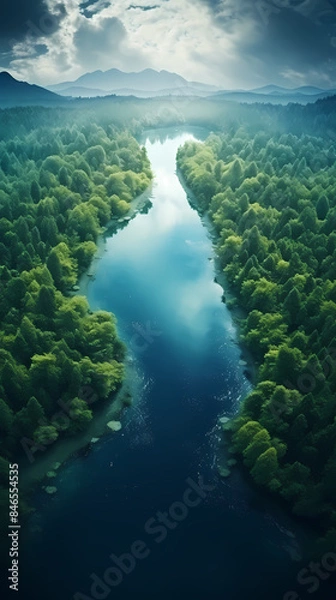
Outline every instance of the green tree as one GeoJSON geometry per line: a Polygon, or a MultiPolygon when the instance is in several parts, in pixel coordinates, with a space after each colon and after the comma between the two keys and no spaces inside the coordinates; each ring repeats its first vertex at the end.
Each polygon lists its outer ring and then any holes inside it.
{"type": "Polygon", "coordinates": [[[262,429],[255,435],[250,443],[247,447],[243,452],[245,460],[246,465],[251,468],[255,463],[258,457],[271,447],[270,436],[266,429],[262,429]]]}
{"type": "Polygon", "coordinates": [[[248,445],[250,444],[254,437],[258,432],[262,430],[262,427],[259,422],[255,421],[249,421],[237,430],[239,431],[234,434],[233,439],[236,451],[239,452],[243,452],[248,445]]]}
{"type": "Polygon", "coordinates": [[[92,419],[92,411],[88,409],[88,405],[85,401],[78,398],[75,398],[70,402],[69,407],[69,415],[71,419],[71,426],[70,424],[71,431],[75,432],[80,431],[86,428],[88,424],[92,419]]]}
{"type": "Polygon", "coordinates": [[[37,205],[41,199],[41,189],[39,183],[35,180],[33,180],[31,184],[30,193],[32,199],[37,205]]]}
{"type": "Polygon", "coordinates": [[[58,254],[54,249],[50,254],[47,261],[47,266],[53,278],[54,283],[56,287],[60,289],[62,286],[62,268],[60,259],[58,254]]]}
{"type": "Polygon", "coordinates": [[[288,316],[288,320],[291,325],[296,325],[298,322],[298,317],[301,306],[301,300],[300,293],[295,286],[288,294],[284,302],[283,308],[285,312],[288,316]]]}
{"type": "Polygon", "coordinates": [[[53,318],[54,314],[55,314],[56,308],[55,293],[53,288],[48,286],[42,285],[39,290],[36,303],[36,308],[37,312],[49,318],[53,318]]]}
{"type": "Polygon", "coordinates": [[[48,425],[38,427],[34,434],[34,440],[37,445],[46,446],[50,445],[58,439],[59,434],[55,426],[48,425]]]}
{"type": "Polygon", "coordinates": [[[0,430],[1,434],[6,435],[10,433],[14,418],[14,414],[10,407],[5,403],[3,399],[0,399],[0,430]]]}
{"type": "Polygon", "coordinates": [[[327,215],[330,208],[328,199],[327,199],[325,195],[321,195],[319,199],[316,206],[316,210],[318,218],[318,219],[323,220],[325,219],[327,215]]]}
{"type": "Polygon", "coordinates": [[[251,471],[251,473],[255,481],[260,485],[268,486],[278,473],[279,467],[278,462],[277,453],[274,447],[271,447],[261,454],[256,461],[254,466],[251,471]]]}

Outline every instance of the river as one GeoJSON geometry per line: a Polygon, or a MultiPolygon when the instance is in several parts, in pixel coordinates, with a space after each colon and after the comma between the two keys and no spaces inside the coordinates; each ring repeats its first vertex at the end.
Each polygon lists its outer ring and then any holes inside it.
{"type": "Polygon", "coordinates": [[[219,478],[216,466],[219,439],[218,416],[234,414],[251,385],[245,377],[235,327],[230,313],[221,300],[223,290],[214,280],[214,253],[211,239],[197,212],[191,206],[176,174],[175,158],[178,147],[188,139],[203,139],[206,131],[182,128],[149,132],[144,140],[155,176],[150,195],[152,205],[146,214],[139,214],[114,235],[105,239],[105,251],[96,263],[95,278],[86,287],[91,308],[113,311],[117,316],[119,334],[129,347],[129,373],[133,374],[136,393],[133,406],[123,415],[123,430],[102,437],[88,456],[68,461],[59,471],[55,481],[58,491],[52,498],[40,490],[35,496],[37,511],[31,520],[21,549],[21,587],[25,600],[58,600],[94,598],[132,598],[243,600],[250,598],[281,600],[292,584],[299,567],[293,560],[298,549],[293,522],[249,487],[236,469],[228,480],[219,478]],[[125,560],[124,573],[110,555],[120,556],[132,550],[137,558],[125,560]],[[109,567],[109,586],[97,587],[95,596],[90,593],[91,583],[102,580],[109,567]]]}

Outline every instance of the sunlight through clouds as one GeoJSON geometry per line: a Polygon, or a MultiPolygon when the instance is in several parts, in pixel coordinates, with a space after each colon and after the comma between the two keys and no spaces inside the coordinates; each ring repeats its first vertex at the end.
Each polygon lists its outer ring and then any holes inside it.
{"type": "Polygon", "coordinates": [[[173,71],[191,81],[200,81],[226,89],[262,85],[271,79],[280,85],[297,81],[297,74],[306,74],[305,82],[317,85],[334,85],[336,81],[335,73],[336,55],[336,10],[328,0],[258,0],[254,3],[243,0],[152,0],[133,1],[127,0],[65,0],[61,1],[46,0],[43,9],[40,1],[39,12],[32,13],[32,19],[20,24],[10,49],[5,39],[0,47],[0,67],[9,69],[14,76],[44,85],[77,78],[87,71],[115,69],[126,71],[140,71],[146,68],[173,71]]]}

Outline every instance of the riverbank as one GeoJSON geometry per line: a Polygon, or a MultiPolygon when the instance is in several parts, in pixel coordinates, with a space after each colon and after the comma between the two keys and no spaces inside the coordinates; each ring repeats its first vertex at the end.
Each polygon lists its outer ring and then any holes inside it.
{"type": "Polygon", "coordinates": [[[224,271],[221,266],[219,257],[216,254],[216,244],[218,240],[218,235],[212,222],[208,214],[200,212],[197,202],[197,200],[191,189],[187,186],[181,171],[177,166],[176,174],[181,184],[186,193],[187,198],[190,205],[198,214],[213,244],[214,255],[213,262],[215,276],[214,281],[220,285],[223,291],[222,301],[225,303],[230,312],[233,321],[235,325],[238,339],[237,344],[241,351],[241,358],[240,365],[245,367],[244,374],[254,387],[256,383],[258,371],[258,365],[253,355],[244,342],[241,329],[243,319],[247,318],[247,313],[242,306],[240,306],[237,298],[232,289],[224,271]]]}
{"type": "MultiPolygon", "coordinates": [[[[122,417],[123,411],[133,403],[137,393],[136,388],[137,378],[132,356],[128,356],[125,365],[125,374],[123,382],[118,391],[94,410],[93,418],[86,430],[71,437],[64,437],[57,440],[52,446],[48,446],[43,454],[35,454],[33,463],[21,463],[20,483],[22,492],[27,496],[31,495],[37,487],[52,482],[52,478],[48,477],[47,473],[54,473],[70,460],[90,451],[103,435],[113,435],[107,425],[108,421],[119,421],[122,417]]],[[[96,269],[99,262],[104,254],[106,237],[110,237],[126,226],[137,214],[145,212],[149,209],[152,187],[152,183],[148,189],[132,201],[131,208],[124,217],[115,217],[105,226],[97,241],[97,250],[88,269],[80,276],[78,281],[70,293],[76,295],[87,296],[88,285],[94,280],[96,269]]]]}
{"type": "Polygon", "coordinates": [[[106,250],[105,243],[107,237],[111,237],[116,234],[125,227],[139,214],[142,214],[150,210],[153,181],[146,190],[132,201],[129,211],[122,217],[114,217],[105,226],[97,241],[97,250],[88,269],[80,275],[77,285],[73,287],[72,295],[82,295],[87,296],[87,289],[89,284],[95,277],[97,265],[106,250]]]}
{"type": "Polygon", "coordinates": [[[216,282],[223,288],[223,301],[227,306],[230,311],[233,321],[237,329],[238,337],[238,343],[241,350],[241,363],[245,367],[244,374],[254,387],[256,385],[258,372],[258,365],[253,355],[244,342],[242,335],[242,322],[247,316],[247,312],[239,304],[237,298],[231,288],[225,273],[221,268],[220,259],[216,256],[214,260],[214,264],[216,277],[216,282]]]}
{"type": "MultiPolygon", "coordinates": [[[[181,185],[184,189],[190,206],[197,212],[206,231],[213,244],[214,257],[212,258],[215,276],[214,280],[223,290],[222,300],[226,305],[229,311],[236,330],[237,340],[235,343],[239,346],[240,352],[240,359],[239,364],[244,367],[244,375],[250,382],[253,387],[256,385],[258,366],[255,359],[250,351],[244,343],[241,330],[242,322],[247,316],[247,312],[240,306],[236,297],[221,266],[220,260],[216,253],[216,244],[218,240],[218,235],[212,222],[208,214],[200,211],[198,207],[197,200],[191,189],[186,184],[181,170],[178,167],[176,172],[181,185]]],[[[233,416],[222,415],[218,420],[218,425],[220,429],[220,441],[217,448],[217,470],[221,478],[226,478],[230,476],[234,467],[240,465],[233,452],[230,451],[230,442],[228,429],[233,416]]]]}
{"type": "Polygon", "coordinates": [[[37,452],[34,456],[34,462],[26,465],[21,465],[20,478],[21,491],[29,496],[39,485],[48,481],[47,473],[57,470],[68,461],[88,452],[97,441],[104,435],[112,435],[111,430],[107,426],[108,422],[122,419],[123,412],[133,401],[135,391],[133,383],[135,379],[132,365],[128,364],[126,367],[126,374],[122,385],[119,390],[100,406],[95,412],[92,420],[86,430],[72,437],[65,437],[58,440],[53,445],[46,448],[45,452],[41,453],[37,452]]]}

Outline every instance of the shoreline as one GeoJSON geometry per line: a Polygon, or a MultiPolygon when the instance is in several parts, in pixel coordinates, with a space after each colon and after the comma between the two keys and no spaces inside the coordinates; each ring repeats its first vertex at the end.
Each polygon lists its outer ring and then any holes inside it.
{"type": "Polygon", "coordinates": [[[105,435],[113,433],[107,427],[107,423],[112,420],[120,420],[125,409],[132,404],[131,399],[133,400],[132,387],[132,383],[134,378],[132,368],[126,363],[126,373],[121,387],[108,399],[95,412],[92,420],[86,430],[75,435],[58,439],[54,445],[46,449],[44,453],[36,457],[36,461],[30,464],[20,465],[21,472],[20,479],[21,490],[28,496],[46,481],[52,482],[52,478],[47,477],[48,472],[56,471],[63,466],[70,460],[75,459],[80,456],[84,450],[90,451],[93,445],[105,435]]]}
{"type": "Polygon", "coordinates": [[[151,204],[153,179],[148,188],[131,202],[130,209],[124,216],[112,218],[102,229],[97,241],[97,249],[88,268],[84,272],[80,274],[77,282],[70,292],[71,295],[76,295],[87,296],[87,289],[90,282],[94,280],[96,272],[96,267],[99,261],[102,257],[105,251],[105,247],[106,239],[112,237],[125,227],[139,214],[143,214],[151,204]]]}
{"type": "MultiPolygon", "coordinates": [[[[198,214],[205,229],[212,243],[213,249],[213,257],[214,281],[223,289],[222,300],[230,314],[237,336],[237,340],[233,342],[238,346],[240,353],[240,365],[244,367],[243,374],[250,383],[253,389],[256,387],[258,366],[252,353],[246,346],[242,337],[241,320],[247,317],[247,312],[239,303],[221,266],[219,257],[216,251],[216,245],[218,236],[214,226],[207,212],[203,213],[199,210],[196,198],[193,192],[186,184],[181,170],[177,167],[176,173],[186,193],[187,199],[190,205],[198,214]]],[[[229,416],[225,413],[218,417],[217,422],[220,438],[216,453],[216,465],[218,474],[223,481],[231,476],[233,468],[240,466],[236,455],[230,452],[227,433],[225,429],[229,424],[237,415],[238,413],[229,416]]],[[[244,400],[246,398],[241,398],[240,405],[244,400]]]]}
{"type": "MultiPolygon", "coordinates": [[[[217,429],[219,433],[219,439],[216,450],[216,470],[221,481],[226,485],[235,472],[239,474],[245,484],[259,496],[261,509],[276,517],[280,514],[284,514],[288,520],[294,524],[293,530],[284,531],[288,537],[287,551],[293,563],[302,561],[306,548],[310,552],[314,542],[311,525],[293,514],[285,501],[280,501],[270,493],[263,491],[257,486],[240,458],[232,449],[230,423],[238,415],[238,411],[233,415],[221,414],[217,420],[217,429]]],[[[245,361],[244,375],[250,383],[253,391],[257,382],[258,364],[252,353],[246,346],[242,338],[241,327],[241,320],[247,317],[247,311],[240,305],[237,297],[234,293],[221,266],[219,257],[216,252],[216,245],[218,236],[214,226],[207,212],[202,214],[197,205],[197,201],[193,192],[185,183],[181,170],[177,167],[177,175],[186,193],[189,204],[198,214],[213,244],[213,264],[215,276],[214,280],[223,290],[222,302],[227,306],[237,333],[237,339],[236,343],[240,350],[241,360],[245,361]]],[[[245,398],[241,398],[240,405],[241,405],[245,398]]]]}
{"type": "Polygon", "coordinates": [[[228,310],[229,310],[238,335],[237,345],[239,346],[241,353],[241,360],[245,362],[244,375],[250,382],[253,387],[255,387],[257,380],[257,375],[258,367],[257,362],[252,353],[247,347],[242,337],[242,326],[241,321],[246,318],[247,314],[243,307],[239,305],[237,298],[232,290],[225,274],[221,268],[219,258],[216,256],[214,260],[215,280],[220,285],[223,290],[223,297],[222,302],[226,305],[228,310]]]}
{"type": "Polygon", "coordinates": [[[241,320],[247,317],[247,312],[243,307],[239,305],[238,300],[231,287],[224,272],[221,267],[219,258],[216,252],[216,245],[218,238],[214,225],[211,221],[208,213],[201,213],[198,207],[196,198],[191,189],[187,186],[182,173],[177,165],[176,173],[178,178],[186,193],[187,199],[192,209],[196,211],[213,244],[213,253],[214,281],[223,289],[222,301],[226,306],[230,314],[237,333],[237,339],[236,343],[240,350],[241,361],[245,363],[244,375],[254,388],[256,384],[258,367],[257,362],[250,350],[246,346],[242,337],[241,324],[241,320]]]}
{"type": "MultiPolygon", "coordinates": [[[[136,374],[132,356],[131,356],[128,349],[124,360],[125,376],[119,389],[103,402],[99,402],[93,414],[93,418],[86,430],[73,436],[66,436],[59,439],[33,462],[21,464],[20,484],[22,490],[26,497],[31,495],[39,487],[43,487],[44,482],[52,483],[53,479],[48,477],[46,473],[56,471],[64,466],[67,462],[80,456],[84,450],[91,451],[94,444],[107,434],[114,435],[106,424],[112,420],[118,420],[122,418],[124,410],[132,406],[136,393],[136,374]]],[[[88,285],[94,280],[97,266],[105,251],[106,237],[110,238],[123,228],[140,213],[145,211],[151,202],[152,182],[150,186],[141,194],[132,201],[130,209],[125,216],[112,218],[103,229],[97,240],[97,249],[88,268],[79,275],[76,285],[69,292],[69,296],[81,295],[87,297],[88,285]]],[[[99,310],[90,308],[92,312],[99,310]]]]}

